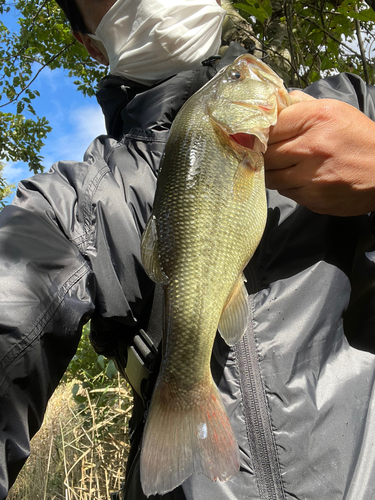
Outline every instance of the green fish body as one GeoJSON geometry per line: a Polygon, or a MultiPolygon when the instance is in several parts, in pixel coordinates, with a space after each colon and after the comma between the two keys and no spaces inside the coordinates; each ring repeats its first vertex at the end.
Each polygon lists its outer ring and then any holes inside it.
{"type": "Polygon", "coordinates": [[[156,282],[163,283],[165,296],[165,317],[162,367],[155,388],[145,429],[141,455],[141,483],[146,496],[165,493],[174,489],[193,473],[205,475],[211,479],[225,481],[239,471],[239,455],[238,446],[210,370],[211,353],[217,329],[229,346],[238,342],[246,330],[249,317],[248,296],[244,282],[243,271],[259,244],[266,222],[267,210],[264,180],[263,155],[267,146],[269,128],[276,123],[278,112],[289,103],[287,93],[280,78],[265,64],[248,54],[236,59],[233,64],[225,68],[186,102],[173,123],[162,161],[152,214],[142,238],[142,260],[148,275],[156,282]]]}

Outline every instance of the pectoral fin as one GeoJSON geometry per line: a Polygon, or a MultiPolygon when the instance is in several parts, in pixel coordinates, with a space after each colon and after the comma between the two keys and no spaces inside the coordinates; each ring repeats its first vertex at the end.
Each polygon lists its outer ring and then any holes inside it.
{"type": "Polygon", "coordinates": [[[240,276],[232,291],[232,293],[222,313],[220,320],[218,329],[221,335],[227,344],[231,346],[235,345],[240,340],[247,329],[250,312],[248,301],[248,294],[244,283],[245,279],[243,275],[240,276]]]}
{"type": "Polygon", "coordinates": [[[153,215],[148,222],[142,237],[141,246],[141,254],[143,265],[147,274],[154,282],[164,284],[168,283],[168,276],[164,272],[160,264],[158,245],[158,241],[156,223],[156,219],[153,215]]]}

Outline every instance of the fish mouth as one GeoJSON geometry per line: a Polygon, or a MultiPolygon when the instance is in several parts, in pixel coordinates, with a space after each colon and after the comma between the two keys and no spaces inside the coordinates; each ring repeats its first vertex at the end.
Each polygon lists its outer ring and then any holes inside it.
{"type": "Polygon", "coordinates": [[[232,134],[230,136],[231,139],[241,146],[252,151],[265,153],[266,149],[265,145],[263,143],[256,135],[247,133],[238,133],[232,134]]]}

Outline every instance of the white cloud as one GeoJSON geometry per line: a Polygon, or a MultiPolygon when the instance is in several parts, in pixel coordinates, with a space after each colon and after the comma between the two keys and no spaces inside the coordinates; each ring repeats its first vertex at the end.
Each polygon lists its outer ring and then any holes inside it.
{"type": "Polygon", "coordinates": [[[70,123],[76,128],[76,136],[80,142],[85,142],[87,146],[96,136],[106,133],[104,116],[100,107],[97,103],[96,105],[84,106],[70,112],[70,123]]]}
{"type": "MultiPolygon", "coordinates": [[[[4,168],[2,172],[2,176],[8,184],[13,185],[17,187],[18,182],[22,179],[29,177],[31,175],[28,168],[27,164],[20,162],[15,163],[9,162],[4,162],[4,168]]],[[[15,189],[13,189],[11,195],[6,198],[2,200],[6,204],[10,204],[15,196],[15,189]]]]}
{"type": "Polygon", "coordinates": [[[6,163],[2,173],[4,177],[9,184],[17,184],[21,178],[25,178],[31,175],[28,168],[27,164],[20,162],[14,163],[10,162],[6,163]]]}
{"type": "Polygon", "coordinates": [[[99,135],[106,133],[105,128],[104,117],[100,108],[98,105],[90,104],[76,108],[64,113],[59,113],[59,121],[64,121],[64,128],[62,132],[57,134],[51,133],[47,140],[42,153],[44,157],[43,164],[47,170],[54,162],[61,160],[75,160],[80,161],[89,144],[99,135]]]}
{"type": "Polygon", "coordinates": [[[37,88],[41,93],[47,92],[56,93],[61,96],[62,87],[71,86],[75,87],[72,82],[72,78],[67,76],[67,71],[60,68],[56,68],[52,70],[46,66],[38,76],[36,80],[34,88],[37,88]]]}

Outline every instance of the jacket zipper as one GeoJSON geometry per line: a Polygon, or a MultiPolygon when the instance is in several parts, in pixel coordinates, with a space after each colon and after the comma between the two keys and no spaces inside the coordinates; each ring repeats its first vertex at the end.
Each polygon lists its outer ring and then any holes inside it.
{"type": "Polygon", "coordinates": [[[251,319],[248,328],[243,338],[235,347],[235,352],[240,374],[240,382],[242,395],[246,428],[254,472],[256,478],[260,496],[260,500],[286,500],[280,470],[279,463],[266,394],[261,375],[256,344],[251,319]]]}

